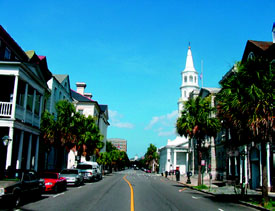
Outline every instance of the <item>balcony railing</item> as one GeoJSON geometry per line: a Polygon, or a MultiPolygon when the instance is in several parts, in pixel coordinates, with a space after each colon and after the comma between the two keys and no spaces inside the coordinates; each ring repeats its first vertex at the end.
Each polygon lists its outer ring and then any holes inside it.
{"type": "Polygon", "coordinates": [[[0,117],[11,117],[12,109],[12,102],[1,102],[0,100],[0,117]]]}

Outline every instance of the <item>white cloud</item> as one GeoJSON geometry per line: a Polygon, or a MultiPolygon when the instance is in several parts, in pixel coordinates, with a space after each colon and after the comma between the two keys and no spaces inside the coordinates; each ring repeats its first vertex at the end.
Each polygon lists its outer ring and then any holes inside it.
{"type": "Polygon", "coordinates": [[[150,122],[144,129],[147,130],[154,129],[154,130],[158,135],[159,136],[169,136],[174,135],[176,134],[175,129],[175,123],[178,116],[178,111],[176,110],[174,111],[172,111],[172,112],[165,115],[152,117],[151,121],[150,122]]]}
{"type": "Polygon", "coordinates": [[[171,124],[175,123],[175,121],[178,115],[178,111],[176,110],[168,114],[160,116],[153,117],[149,124],[145,127],[145,131],[146,130],[152,129],[154,125],[161,124],[159,125],[171,126],[171,124]]]}
{"type": "Polygon", "coordinates": [[[112,126],[120,128],[126,128],[131,129],[135,126],[131,123],[125,122],[121,122],[121,120],[123,117],[123,115],[118,113],[119,112],[115,111],[109,110],[110,124],[110,126],[112,126]]]}

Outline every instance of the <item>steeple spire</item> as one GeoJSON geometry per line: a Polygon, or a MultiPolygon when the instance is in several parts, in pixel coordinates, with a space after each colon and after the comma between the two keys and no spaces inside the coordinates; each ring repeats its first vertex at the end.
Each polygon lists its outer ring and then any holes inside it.
{"type": "Polygon", "coordinates": [[[189,44],[187,55],[186,64],[184,71],[191,71],[196,72],[195,68],[194,67],[193,59],[191,51],[190,41],[189,44]]]}

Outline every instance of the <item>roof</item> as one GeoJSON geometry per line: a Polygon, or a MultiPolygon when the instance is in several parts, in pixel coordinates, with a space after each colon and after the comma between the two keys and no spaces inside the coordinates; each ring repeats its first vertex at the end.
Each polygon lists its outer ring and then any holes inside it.
{"type": "Polygon", "coordinates": [[[93,102],[97,103],[98,102],[91,100],[93,99],[88,98],[73,90],[71,90],[71,94],[72,98],[78,101],[79,102],[93,102]]]}
{"type": "Polygon", "coordinates": [[[53,74],[53,75],[57,80],[60,84],[61,83],[68,77],[68,74],[53,74]]]}
{"type": "Polygon", "coordinates": [[[104,111],[108,110],[108,105],[99,105],[102,112],[106,112],[104,111]]]}
{"type": "Polygon", "coordinates": [[[248,42],[250,42],[254,44],[256,46],[260,48],[264,51],[268,49],[273,43],[273,42],[258,41],[248,40],[248,42]]]}
{"type": "Polygon", "coordinates": [[[2,37],[4,42],[7,42],[7,44],[11,49],[9,50],[13,50],[14,53],[19,57],[21,58],[19,59],[25,62],[27,62],[29,59],[25,52],[22,49],[17,43],[8,33],[0,24],[0,37],[2,37]]]}
{"type": "Polygon", "coordinates": [[[274,59],[275,51],[275,43],[271,42],[262,41],[258,41],[248,40],[246,44],[242,59],[242,63],[243,62],[247,61],[248,55],[252,52],[253,52],[255,56],[262,56],[266,58],[271,60],[274,59]]]}
{"type": "Polygon", "coordinates": [[[203,90],[203,89],[208,91],[210,93],[214,93],[214,94],[219,92],[221,88],[210,88],[204,87],[200,89],[203,90]]]}

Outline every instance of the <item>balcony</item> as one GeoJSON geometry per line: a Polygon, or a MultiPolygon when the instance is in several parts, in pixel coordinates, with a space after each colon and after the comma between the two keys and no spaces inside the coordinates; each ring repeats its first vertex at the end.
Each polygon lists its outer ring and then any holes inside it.
{"type": "Polygon", "coordinates": [[[10,102],[1,102],[0,100],[0,117],[6,117],[11,118],[12,110],[12,103],[10,102]]]}

